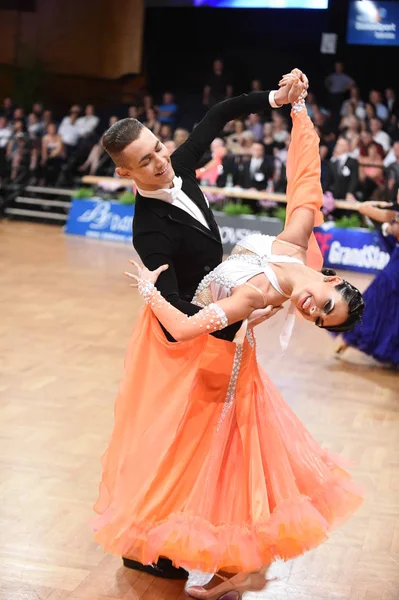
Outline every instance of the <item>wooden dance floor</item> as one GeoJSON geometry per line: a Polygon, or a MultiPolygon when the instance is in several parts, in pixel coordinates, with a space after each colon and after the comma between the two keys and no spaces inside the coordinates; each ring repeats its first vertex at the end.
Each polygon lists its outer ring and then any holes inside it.
{"type": "MultiPolygon", "coordinates": [[[[113,403],[122,371],[125,347],[141,301],[122,274],[133,254],[131,247],[67,237],[59,228],[14,222],[0,222],[0,464],[0,600],[184,600],[183,583],[160,580],[122,568],[120,559],[106,555],[93,541],[89,522],[100,478],[100,460],[112,427],[113,403]]],[[[248,600],[399,600],[399,374],[378,366],[369,359],[352,350],[342,361],[333,357],[334,339],[306,323],[297,323],[293,339],[285,357],[281,357],[278,344],[282,315],[274,320],[257,329],[260,361],[317,440],[354,461],[353,474],[367,488],[366,502],[357,515],[318,549],[292,562],[274,564],[271,574],[279,579],[261,594],[247,594],[248,600]]],[[[371,277],[351,274],[350,279],[364,289],[371,277]]]]}

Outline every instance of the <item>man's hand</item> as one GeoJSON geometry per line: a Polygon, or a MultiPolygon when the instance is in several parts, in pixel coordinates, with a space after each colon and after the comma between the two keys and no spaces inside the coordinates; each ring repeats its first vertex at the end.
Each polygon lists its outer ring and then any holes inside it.
{"type": "Polygon", "coordinates": [[[283,309],[282,305],[275,307],[270,305],[264,309],[258,309],[252,312],[252,313],[248,318],[248,328],[251,329],[267,320],[276,315],[279,311],[283,309]]]}
{"type": "Polygon", "coordinates": [[[279,84],[280,89],[275,93],[275,102],[280,105],[292,103],[296,101],[300,98],[304,98],[306,97],[309,84],[307,76],[299,69],[293,69],[290,74],[285,74],[280,81],[279,84]]]}

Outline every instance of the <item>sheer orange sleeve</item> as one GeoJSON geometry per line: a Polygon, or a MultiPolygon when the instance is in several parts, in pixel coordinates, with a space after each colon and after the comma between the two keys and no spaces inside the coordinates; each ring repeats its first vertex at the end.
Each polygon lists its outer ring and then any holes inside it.
{"type": "MultiPolygon", "coordinates": [[[[297,208],[306,208],[314,211],[314,226],[320,225],[323,221],[323,216],[320,210],[323,204],[323,195],[321,185],[321,167],[319,151],[319,138],[309,117],[305,106],[299,110],[294,106],[292,113],[293,126],[287,160],[287,200],[286,225],[288,225],[292,215],[297,208]]],[[[307,254],[307,265],[318,270],[322,268],[323,258],[313,232],[309,239],[307,254]]]]}
{"type": "Polygon", "coordinates": [[[138,286],[138,290],[155,315],[163,325],[177,341],[184,341],[192,339],[205,334],[209,334],[228,326],[228,319],[223,309],[218,304],[211,304],[194,315],[189,317],[165,300],[155,286],[151,283],[145,280],[140,280],[138,286]]]}

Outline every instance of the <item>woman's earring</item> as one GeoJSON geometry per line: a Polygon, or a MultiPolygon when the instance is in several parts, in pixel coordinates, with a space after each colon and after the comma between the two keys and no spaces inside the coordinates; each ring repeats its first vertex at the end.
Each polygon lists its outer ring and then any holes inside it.
{"type": "Polygon", "coordinates": [[[328,282],[329,281],[328,277],[324,277],[324,282],[328,282]]]}

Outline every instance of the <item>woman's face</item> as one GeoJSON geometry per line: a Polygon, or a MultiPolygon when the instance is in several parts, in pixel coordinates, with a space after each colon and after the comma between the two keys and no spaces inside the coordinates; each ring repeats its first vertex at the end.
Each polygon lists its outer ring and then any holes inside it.
{"type": "Polygon", "coordinates": [[[283,128],[284,121],[280,114],[276,113],[278,112],[273,112],[272,115],[272,119],[274,124],[276,128],[280,129],[283,128]]]}
{"type": "Polygon", "coordinates": [[[360,126],[358,119],[354,116],[350,116],[348,119],[348,126],[350,130],[355,132],[359,131],[359,124],[360,126]]]}
{"type": "Polygon", "coordinates": [[[348,305],[341,292],[337,290],[335,286],[339,285],[343,280],[337,276],[331,277],[324,277],[317,281],[309,283],[306,288],[299,291],[291,296],[291,301],[297,308],[304,318],[315,323],[319,326],[329,327],[339,325],[346,321],[349,313],[348,309],[348,305]]]}
{"type": "Polygon", "coordinates": [[[377,150],[377,147],[372,142],[368,148],[368,155],[371,159],[375,159],[379,157],[377,150]]]}
{"type": "Polygon", "coordinates": [[[353,103],[349,103],[348,108],[348,116],[352,116],[355,115],[355,107],[353,103]]]}
{"type": "Polygon", "coordinates": [[[234,122],[234,129],[236,134],[239,134],[243,132],[244,130],[244,125],[242,121],[238,121],[238,120],[234,122]]]}
{"type": "Polygon", "coordinates": [[[47,128],[47,133],[50,135],[55,135],[57,131],[56,128],[55,124],[49,124],[47,128]]]}
{"type": "Polygon", "coordinates": [[[374,107],[369,103],[367,104],[366,105],[366,112],[369,119],[374,118],[376,114],[374,107]]]}
{"type": "Polygon", "coordinates": [[[273,123],[270,122],[266,122],[264,125],[263,132],[264,130],[264,134],[266,137],[270,137],[272,135],[273,131],[273,123]]]}

